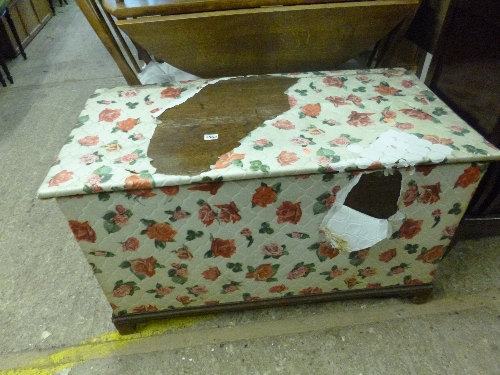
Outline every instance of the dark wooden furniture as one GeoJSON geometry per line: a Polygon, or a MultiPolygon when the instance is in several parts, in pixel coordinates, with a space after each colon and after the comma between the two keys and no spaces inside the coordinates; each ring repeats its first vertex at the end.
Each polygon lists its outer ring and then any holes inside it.
{"type": "MultiPolygon", "coordinates": [[[[469,0],[424,0],[408,32],[408,37],[427,51],[434,55],[426,81],[432,90],[474,128],[499,148],[500,146],[500,8],[497,0],[488,0],[477,2],[469,0]]],[[[470,237],[500,234],[500,163],[493,163],[480,184],[477,193],[471,202],[460,229],[459,236],[470,237]]]]}
{"type": "Polygon", "coordinates": [[[115,60],[129,84],[137,84],[138,80],[130,61],[130,54],[126,46],[120,46],[110,30],[117,27],[122,30],[135,42],[159,60],[165,61],[180,69],[199,76],[210,78],[235,75],[260,74],[296,71],[329,70],[354,57],[389,34],[383,47],[384,54],[378,61],[382,67],[399,39],[403,36],[417,9],[420,0],[371,1],[349,2],[340,0],[307,2],[299,0],[282,0],[278,2],[247,0],[237,2],[221,1],[201,1],[135,0],[118,3],[113,0],[102,0],[102,8],[93,0],[76,0],[94,29],[115,60]],[[129,56],[127,60],[122,50],[129,56]]]}
{"type": "Polygon", "coordinates": [[[37,34],[50,19],[53,16],[47,0],[15,0],[8,2],[7,8],[10,14],[14,26],[19,37],[20,45],[17,41],[6,20],[2,19],[0,23],[0,52],[6,59],[15,58],[17,55],[25,53],[20,49],[26,46],[37,34]]]}

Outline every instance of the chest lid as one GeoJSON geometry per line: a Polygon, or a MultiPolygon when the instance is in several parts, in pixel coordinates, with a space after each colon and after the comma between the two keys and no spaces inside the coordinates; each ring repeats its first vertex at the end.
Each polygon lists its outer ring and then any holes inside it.
{"type": "Polygon", "coordinates": [[[199,80],[159,85],[98,90],[88,101],[68,139],[38,192],[40,198],[179,185],[211,181],[222,181],[371,169],[404,168],[427,164],[454,163],[500,160],[500,152],[460,118],[412,74],[402,69],[377,69],[375,70],[319,72],[231,78],[215,80],[199,80]]]}

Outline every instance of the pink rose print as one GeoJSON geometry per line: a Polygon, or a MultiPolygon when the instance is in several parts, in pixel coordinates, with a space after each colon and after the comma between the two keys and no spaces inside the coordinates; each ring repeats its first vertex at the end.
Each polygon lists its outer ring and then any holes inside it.
{"type": "Polygon", "coordinates": [[[245,154],[238,154],[234,153],[234,150],[231,150],[231,151],[219,157],[214,167],[214,169],[222,169],[227,167],[237,160],[241,160],[245,158],[245,154]]]}
{"type": "Polygon", "coordinates": [[[397,117],[397,113],[393,111],[389,110],[385,110],[381,112],[383,117],[393,119],[397,117]]]}
{"type": "Polygon", "coordinates": [[[215,218],[215,214],[214,212],[209,205],[205,204],[200,207],[198,214],[199,219],[206,225],[204,226],[210,226],[213,222],[215,218]]]}
{"type": "Polygon", "coordinates": [[[307,274],[309,270],[307,267],[303,266],[300,267],[290,272],[289,273],[287,277],[290,281],[291,280],[297,279],[303,277],[307,274]]]}
{"type": "Polygon", "coordinates": [[[414,202],[419,195],[418,188],[416,185],[412,185],[404,194],[402,199],[405,206],[406,207],[407,207],[414,203],[414,202]]]}
{"type": "Polygon", "coordinates": [[[316,117],[320,114],[321,110],[321,105],[319,104],[307,104],[301,107],[302,114],[312,117],[316,117]]]}
{"type": "Polygon", "coordinates": [[[113,292],[113,296],[119,298],[121,298],[130,295],[133,289],[130,285],[125,284],[121,284],[121,285],[114,289],[113,292]]]}
{"type": "Polygon", "coordinates": [[[128,98],[137,96],[140,93],[136,90],[126,90],[128,91],[124,91],[120,92],[120,96],[123,97],[128,98]]]}
{"type": "Polygon", "coordinates": [[[331,145],[334,146],[346,146],[350,144],[351,143],[349,139],[345,137],[338,137],[330,142],[331,145]]]}
{"type": "Polygon", "coordinates": [[[86,185],[91,186],[99,183],[103,178],[103,176],[95,175],[97,174],[92,174],[87,180],[85,184],[86,185]]]}
{"type": "Polygon", "coordinates": [[[357,76],[356,79],[363,83],[367,83],[371,81],[371,79],[369,77],[365,76],[357,76]]]}
{"type": "Polygon", "coordinates": [[[322,166],[328,166],[331,162],[332,160],[333,159],[325,156],[319,156],[317,159],[318,164],[322,166]]]}
{"type": "Polygon", "coordinates": [[[297,104],[297,99],[293,96],[288,96],[288,101],[291,109],[292,108],[297,104]]]}
{"type": "Polygon", "coordinates": [[[81,157],[80,158],[79,160],[80,164],[90,164],[98,160],[99,158],[99,156],[92,154],[88,154],[90,155],[85,155],[81,157]]]}
{"type": "Polygon", "coordinates": [[[266,146],[269,142],[267,139],[258,139],[260,140],[256,140],[255,143],[257,146],[261,146],[262,147],[266,146]]]}
{"type": "Polygon", "coordinates": [[[58,186],[63,183],[70,181],[73,177],[73,172],[67,171],[68,170],[63,170],[55,175],[49,182],[48,186],[51,187],[58,186]]]}
{"type": "Polygon", "coordinates": [[[127,225],[129,220],[129,217],[126,215],[117,214],[119,215],[115,215],[110,221],[114,222],[117,226],[121,228],[127,225]]]}
{"type": "Polygon", "coordinates": [[[129,237],[122,245],[122,250],[125,251],[135,251],[139,248],[140,244],[138,239],[135,237],[129,237]]]}
{"type": "Polygon", "coordinates": [[[137,153],[133,153],[122,156],[121,158],[117,159],[117,162],[122,163],[130,163],[134,161],[138,160],[139,156],[137,153]]]}
{"type": "Polygon", "coordinates": [[[352,126],[358,127],[359,126],[367,126],[373,124],[373,120],[372,120],[368,117],[376,113],[361,113],[353,110],[349,116],[347,123],[352,126]]]}
{"type": "Polygon", "coordinates": [[[118,118],[120,117],[121,111],[120,109],[111,109],[107,108],[100,112],[99,117],[99,121],[112,122],[118,118]]]}
{"type": "Polygon", "coordinates": [[[162,99],[165,98],[174,98],[174,99],[180,96],[181,92],[182,91],[178,88],[166,87],[162,92],[161,90],[160,96],[162,99]]]}
{"type": "Polygon", "coordinates": [[[428,141],[432,143],[433,144],[437,144],[446,145],[453,144],[453,140],[448,138],[441,138],[437,136],[433,135],[425,135],[421,138],[428,141]]]}
{"type": "Polygon", "coordinates": [[[403,80],[401,83],[404,88],[411,88],[413,85],[414,84],[412,80],[403,80]]]}
{"type": "Polygon", "coordinates": [[[322,82],[327,86],[330,87],[335,87],[340,88],[344,87],[344,82],[341,78],[328,76],[328,77],[323,78],[322,82]]]}
{"type": "Polygon", "coordinates": [[[262,246],[262,250],[266,256],[275,257],[279,257],[283,255],[284,251],[283,247],[279,245],[275,242],[262,246]]]}
{"type": "Polygon", "coordinates": [[[329,101],[336,107],[338,107],[342,105],[351,105],[351,103],[346,102],[344,98],[339,96],[330,96],[325,99],[329,101]]]}
{"type": "Polygon", "coordinates": [[[278,157],[278,161],[281,166],[287,166],[292,164],[299,160],[299,158],[295,153],[286,151],[282,151],[278,157]]]}
{"type": "Polygon", "coordinates": [[[360,105],[362,103],[362,99],[359,97],[353,94],[350,94],[347,99],[354,103],[356,105],[360,105]]]}
{"type": "Polygon", "coordinates": [[[394,126],[395,127],[400,130],[409,130],[413,128],[414,126],[413,124],[409,123],[399,123],[394,126]]]}
{"type": "Polygon", "coordinates": [[[295,125],[293,124],[288,120],[279,120],[274,123],[271,125],[279,129],[288,130],[295,129],[295,125]]]}
{"type": "Polygon", "coordinates": [[[96,145],[99,141],[99,137],[97,135],[95,136],[87,136],[83,138],[78,140],[78,143],[82,145],[83,146],[92,146],[96,145]]]}
{"type": "Polygon", "coordinates": [[[296,145],[301,146],[306,146],[310,144],[310,140],[303,138],[293,138],[289,141],[296,145]]]}
{"type": "Polygon", "coordinates": [[[401,109],[399,111],[413,118],[415,118],[423,120],[431,120],[431,122],[434,118],[430,115],[420,110],[412,109],[401,109]]]}
{"type": "Polygon", "coordinates": [[[113,152],[118,151],[123,147],[117,143],[108,143],[110,144],[106,145],[106,151],[109,152],[113,152]]]}

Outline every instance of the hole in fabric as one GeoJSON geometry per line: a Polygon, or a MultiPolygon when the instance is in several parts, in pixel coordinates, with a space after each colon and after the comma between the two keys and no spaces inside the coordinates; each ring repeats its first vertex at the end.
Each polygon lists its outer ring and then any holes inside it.
{"type": "Polygon", "coordinates": [[[354,186],[345,199],[344,205],[375,218],[382,219],[387,219],[398,211],[397,202],[401,193],[401,183],[402,177],[400,172],[396,170],[393,173],[386,176],[383,171],[363,174],[358,183],[354,186]]]}
{"type": "Polygon", "coordinates": [[[210,165],[214,165],[220,156],[239,146],[239,141],[264,122],[274,118],[290,109],[288,97],[284,92],[299,80],[294,78],[264,76],[260,77],[234,78],[208,85],[193,97],[181,104],[167,110],[157,118],[163,123],[158,125],[152,138],[147,152],[148,156],[153,159],[152,164],[157,169],[156,173],[175,175],[194,175],[210,170],[210,165]]]}

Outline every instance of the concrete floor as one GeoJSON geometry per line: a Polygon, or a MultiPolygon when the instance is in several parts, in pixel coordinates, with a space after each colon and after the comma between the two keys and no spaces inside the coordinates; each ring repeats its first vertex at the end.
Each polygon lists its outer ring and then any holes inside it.
{"type": "Polygon", "coordinates": [[[380,299],[349,301],[178,319],[141,326],[139,333],[124,337],[118,335],[110,321],[111,309],[99,288],[61,213],[53,200],[37,200],[36,192],[77,118],[86,99],[98,88],[111,87],[126,84],[118,69],[74,3],[57,9],[57,14],[26,49],[28,61],[19,57],[8,63],[16,83],[0,90],[0,374],[59,374],[63,375],[94,374],[305,374],[500,374],[500,237],[459,243],[442,263],[437,275],[433,300],[423,305],[414,305],[403,299],[380,299]]]}

